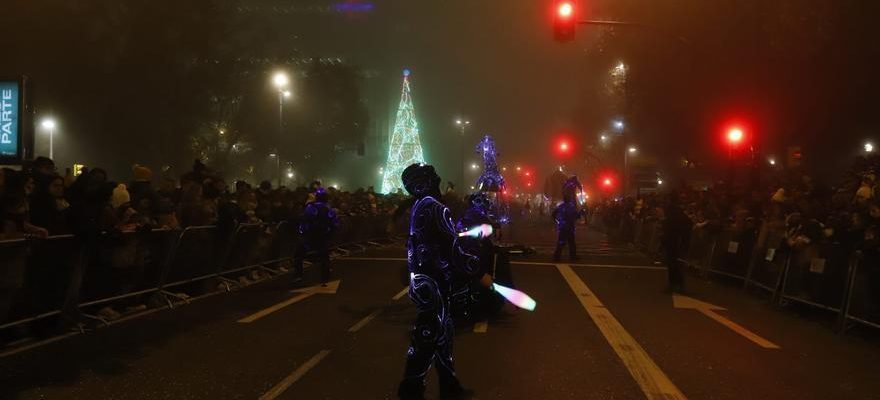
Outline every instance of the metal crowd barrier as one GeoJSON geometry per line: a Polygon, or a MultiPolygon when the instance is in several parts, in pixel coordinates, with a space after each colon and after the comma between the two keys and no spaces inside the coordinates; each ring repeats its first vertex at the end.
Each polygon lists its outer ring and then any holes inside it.
{"type": "MultiPolygon", "coordinates": [[[[292,260],[300,236],[294,223],[285,221],[277,224],[239,224],[230,232],[225,232],[214,226],[193,226],[179,231],[161,230],[102,235],[90,243],[70,235],[35,240],[25,239],[0,241],[0,330],[27,325],[31,329],[42,327],[48,330],[57,330],[58,323],[79,321],[84,317],[106,323],[112,322],[98,312],[104,307],[121,305],[157,307],[173,307],[176,301],[186,301],[193,297],[230,289],[283,273],[292,260]]],[[[366,242],[390,235],[387,216],[351,216],[343,219],[332,241],[333,246],[345,246],[357,242],[366,242]]]]}
{"type": "MultiPolygon", "coordinates": [[[[768,293],[775,304],[797,303],[836,314],[838,330],[843,331],[853,323],[880,328],[880,252],[862,253],[842,243],[822,240],[804,245],[789,246],[785,240],[785,227],[780,223],[774,224],[766,223],[759,229],[712,229],[711,225],[695,226],[682,261],[693,267],[702,275],[717,275],[741,281],[744,289],[755,288],[768,293]]],[[[659,221],[649,217],[631,222],[624,217],[617,229],[621,238],[651,253],[659,251],[658,245],[661,234],[659,221]]]]}

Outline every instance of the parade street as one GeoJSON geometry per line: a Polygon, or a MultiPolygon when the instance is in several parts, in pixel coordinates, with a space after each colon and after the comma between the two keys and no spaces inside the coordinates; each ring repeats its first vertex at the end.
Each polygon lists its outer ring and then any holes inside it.
{"type": "MultiPolygon", "coordinates": [[[[666,269],[624,244],[609,243],[604,234],[578,227],[580,260],[552,262],[554,232],[550,224],[522,224],[506,232],[505,241],[531,245],[538,254],[511,259],[515,286],[538,301],[533,313],[507,305],[494,319],[457,324],[455,360],[462,383],[475,391],[478,399],[868,399],[880,392],[876,361],[880,358],[877,342],[855,336],[837,335],[821,322],[769,306],[760,296],[751,295],[730,284],[688,276],[685,296],[665,293],[666,269]]],[[[400,278],[405,256],[403,242],[334,259],[332,283],[324,288],[316,285],[317,271],[307,270],[305,282],[294,286],[286,276],[225,295],[218,295],[0,358],[0,399],[392,399],[401,377],[410,326],[415,313],[400,278]]],[[[432,371],[428,384],[428,398],[437,398],[436,379],[432,371]]]]}

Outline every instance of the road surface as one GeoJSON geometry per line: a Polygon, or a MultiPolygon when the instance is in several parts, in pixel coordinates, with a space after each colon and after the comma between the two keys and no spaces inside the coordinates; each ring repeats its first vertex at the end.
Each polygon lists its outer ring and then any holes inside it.
{"type": "MultiPolygon", "coordinates": [[[[550,225],[522,224],[509,230],[505,239],[534,246],[539,254],[513,260],[512,271],[516,286],[538,301],[534,313],[506,306],[500,315],[487,321],[458,324],[456,340],[456,363],[463,383],[477,391],[476,399],[880,399],[880,381],[877,377],[880,347],[874,339],[835,335],[824,323],[773,307],[731,285],[689,278],[687,297],[674,297],[665,291],[665,269],[626,245],[610,243],[601,233],[579,228],[581,259],[575,263],[551,261],[554,236],[550,225]]],[[[305,283],[294,286],[284,277],[224,295],[216,296],[0,358],[0,399],[392,399],[402,371],[413,309],[403,292],[399,273],[405,253],[402,243],[334,260],[334,286],[314,289],[317,271],[310,271],[305,283]]],[[[438,396],[433,375],[429,383],[429,399],[438,396]]]]}

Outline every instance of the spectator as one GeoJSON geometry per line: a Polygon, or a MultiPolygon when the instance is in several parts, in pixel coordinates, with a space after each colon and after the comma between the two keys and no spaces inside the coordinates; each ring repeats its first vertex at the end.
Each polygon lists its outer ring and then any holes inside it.
{"type": "Polygon", "coordinates": [[[49,235],[58,235],[70,233],[69,220],[69,212],[70,204],[64,196],[64,178],[57,175],[53,175],[43,178],[37,185],[35,191],[31,196],[31,223],[37,226],[47,229],[49,235]]]}

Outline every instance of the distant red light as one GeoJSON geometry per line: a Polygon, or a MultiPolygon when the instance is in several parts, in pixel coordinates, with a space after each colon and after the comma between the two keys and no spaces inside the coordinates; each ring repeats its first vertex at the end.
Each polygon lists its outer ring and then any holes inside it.
{"type": "Polygon", "coordinates": [[[744,138],[744,133],[742,129],[737,127],[732,127],[728,132],[727,137],[728,141],[732,144],[737,144],[741,142],[744,138]]]}
{"type": "Polygon", "coordinates": [[[569,18],[573,15],[574,11],[574,7],[572,3],[568,2],[564,2],[559,5],[557,12],[558,10],[558,15],[562,18],[569,18]]]}

